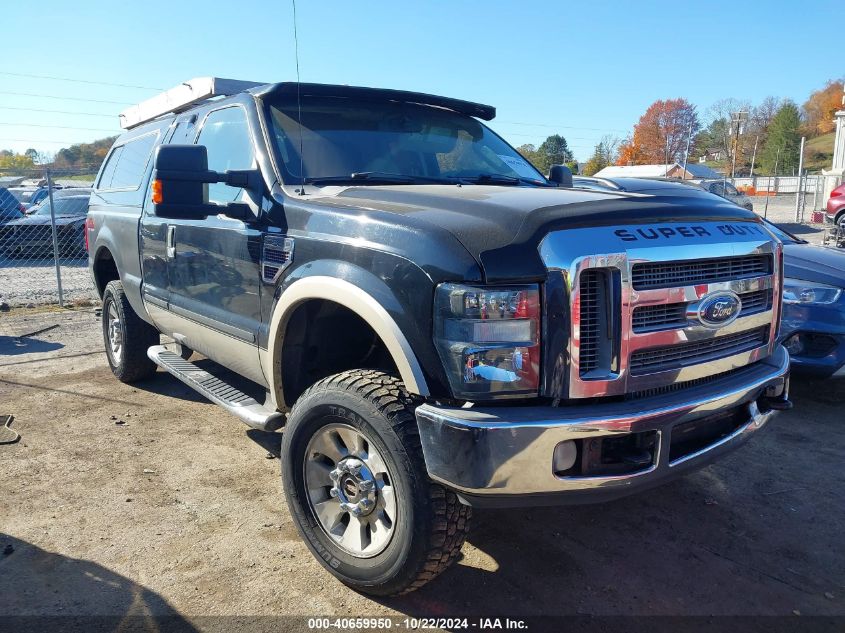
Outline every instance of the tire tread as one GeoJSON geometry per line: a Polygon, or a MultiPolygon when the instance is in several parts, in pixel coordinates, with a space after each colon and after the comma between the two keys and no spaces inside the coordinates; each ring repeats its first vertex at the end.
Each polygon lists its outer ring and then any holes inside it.
{"type": "MultiPolygon", "coordinates": [[[[139,317],[130,304],[119,280],[115,280],[108,283],[104,292],[104,300],[110,293],[118,306],[118,310],[124,326],[124,336],[122,361],[119,367],[112,365],[110,355],[107,353],[112,371],[119,380],[126,383],[132,383],[149,377],[156,372],[157,366],[147,355],[148,348],[160,343],[160,333],[151,325],[139,317]]],[[[103,319],[108,318],[104,304],[103,319]]]]}
{"type": "MultiPolygon", "coordinates": [[[[413,411],[420,401],[407,391],[399,378],[378,370],[366,369],[353,369],[331,376],[314,384],[303,393],[298,401],[307,401],[309,395],[316,392],[338,389],[350,392],[374,404],[376,408],[390,423],[412,461],[409,475],[413,478],[422,473],[427,479],[425,464],[418,429],[413,411]]],[[[429,480],[427,484],[429,504],[433,514],[426,552],[417,567],[393,595],[403,595],[416,590],[435,578],[453,564],[458,557],[470,528],[472,508],[461,503],[455,493],[429,480]]]]}

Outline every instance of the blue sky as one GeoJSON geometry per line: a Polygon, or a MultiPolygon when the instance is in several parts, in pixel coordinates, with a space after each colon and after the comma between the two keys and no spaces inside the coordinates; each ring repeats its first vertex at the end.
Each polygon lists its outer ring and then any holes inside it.
{"type": "MultiPolygon", "coordinates": [[[[701,115],[713,101],[730,96],[757,102],[769,94],[802,102],[827,80],[845,75],[844,39],[832,36],[843,13],[842,0],[795,2],[565,2],[375,1],[297,0],[301,80],[419,90],[489,103],[499,108],[492,126],[513,144],[538,143],[550,133],[563,133],[579,159],[586,159],[602,134],[626,135],[648,105],[657,98],[685,97],[697,105],[701,115]]],[[[295,80],[292,8],[289,0],[168,1],[148,0],[138,3],[92,0],[23,2],[4,2],[5,32],[14,34],[14,46],[6,47],[0,60],[0,148],[54,150],[73,142],[89,141],[117,132],[117,111],[191,77],[209,75],[263,81],[295,80]],[[121,84],[127,87],[38,79],[34,75],[121,84]],[[79,113],[38,112],[33,109],[79,113]]]]}

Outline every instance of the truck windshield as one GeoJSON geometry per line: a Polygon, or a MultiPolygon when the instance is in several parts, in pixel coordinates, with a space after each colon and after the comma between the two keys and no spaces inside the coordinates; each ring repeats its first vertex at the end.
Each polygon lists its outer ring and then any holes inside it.
{"type": "Polygon", "coordinates": [[[302,182],[318,185],[351,183],[362,184],[425,184],[475,182],[485,184],[550,186],[545,178],[507,143],[472,117],[440,108],[406,103],[359,101],[348,99],[310,97],[302,100],[300,113],[296,101],[288,98],[271,103],[269,109],[276,147],[282,163],[285,181],[292,185],[302,182]]]}

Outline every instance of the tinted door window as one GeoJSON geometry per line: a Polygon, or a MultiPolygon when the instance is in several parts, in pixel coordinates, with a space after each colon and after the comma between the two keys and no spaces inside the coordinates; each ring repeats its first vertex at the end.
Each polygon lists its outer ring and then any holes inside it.
{"type": "MultiPolygon", "coordinates": [[[[196,142],[207,147],[209,170],[223,172],[229,170],[249,169],[255,167],[255,159],[245,112],[241,107],[230,107],[211,112],[206,118],[196,142]]],[[[244,190],[219,183],[209,184],[209,201],[224,204],[238,200],[244,190]]]]}

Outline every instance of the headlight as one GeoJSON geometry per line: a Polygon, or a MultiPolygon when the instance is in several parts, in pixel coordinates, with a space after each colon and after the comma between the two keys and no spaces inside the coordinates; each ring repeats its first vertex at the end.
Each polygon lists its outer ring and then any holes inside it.
{"type": "Polygon", "coordinates": [[[500,287],[476,287],[446,283],[437,287],[435,299],[435,344],[445,368],[455,397],[472,400],[483,400],[498,397],[536,395],[539,387],[540,343],[540,301],[538,285],[500,287]]]}
{"type": "Polygon", "coordinates": [[[786,304],[796,304],[805,305],[814,304],[818,305],[831,304],[837,301],[843,291],[839,288],[823,284],[788,278],[784,278],[783,301],[786,304]]]}

